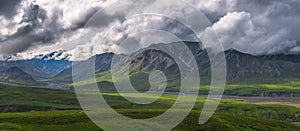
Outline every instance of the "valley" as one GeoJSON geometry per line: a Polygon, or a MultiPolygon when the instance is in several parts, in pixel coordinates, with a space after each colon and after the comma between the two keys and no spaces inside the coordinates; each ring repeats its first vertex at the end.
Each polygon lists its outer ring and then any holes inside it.
{"type": "MultiPolygon", "coordinates": [[[[216,112],[208,122],[202,125],[196,123],[205,102],[207,94],[210,90],[210,64],[206,51],[198,47],[198,43],[186,42],[187,46],[191,49],[200,70],[199,74],[201,77],[200,89],[194,87],[188,90],[198,96],[196,103],[192,111],[184,121],[173,130],[177,130],[262,130],[299,130],[298,124],[300,120],[300,61],[297,60],[300,56],[271,55],[265,56],[253,56],[249,54],[242,53],[232,49],[225,52],[227,63],[227,82],[222,100],[216,112]]],[[[26,61],[2,61],[0,73],[0,119],[0,130],[63,130],[67,129],[76,130],[100,130],[85,114],[78,101],[74,90],[72,76],[72,62],[75,67],[84,61],[71,62],[65,59],[60,61],[52,60],[45,59],[38,59],[26,61]]],[[[111,75],[111,66],[113,57],[118,54],[108,53],[100,54],[95,57],[95,74],[98,87],[108,104],[119,113],[126,116],[140,119],[156,116],[164,112],[173,105],[177,98],[180,87],[180,72],[176,63],[167,55],[160,51],[144,49],[136,52],[133,61],[130,61],[130,72],[129,77],[134,88],[139,91],[147,91],[151,87],[148,80],[150,72],[154,70],[159,70],[165,73],[168,84],[162,97],[153,103],[148,105],[142,105],[131,103],[118,94],[114,86],[114,82],[111,75]]],[[[93,81],[88,79],[76,84],[89,85],[93,81]]],[[[99,95],[96,92],[89,95],[99,95]]],[[[185,98],[190,96],[184,93],[185,98]]],[[[127,95],[138,97],[132,94],[127,95]]]]}

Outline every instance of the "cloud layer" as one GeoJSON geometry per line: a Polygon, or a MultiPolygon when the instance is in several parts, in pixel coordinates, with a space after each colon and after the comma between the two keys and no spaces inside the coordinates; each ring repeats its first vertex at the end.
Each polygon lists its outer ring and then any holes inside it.
{"type": "Polygon", "coordinates": [[[217,14],[214,16],[222,16],[214,23],[213,27],[219,34],[225,48],[234,48],[239,50],[245,52],[257,55],[268,54],[284,53],[288,54],[292,53],[293,54],[300,52],[296,50],[299,48],[299,37],[300,29],[299,27],[300,23],[296,20],[300,18],[300,14],[297,12],[300,12],[300,1],[292,0],[281,1],[279,0],[267,1],[253,0],[249,1],[245,0],[232,0],[224,1],[212,0],[207,3],[199,4],[199,8],[208,14],[217,14]]]}
{"type": "MultiPolygon", "coordinates": [[[[90,18],[99,10],[113,3],[115,1],[99,0],[66,0],[62,1],[40,0],[32,1],[10,0],[11,1],[0,2],[0,54],[15,56],[11,59],[29,59],[33,57],[38,53],[47,53],[59,50],[66,50],[64,56],[71,55],[70,60],[76,60],[83,59],[92,55],[110,51],[116,52],[119,49],[117,43],[127,38],[132,37],[141,29],[159,29],[166,30],[186,40],[194,40],[192,33],[187,28],[175,21],[162,17],[139,17],[125,21],[121,21],[115,18],[109,18],[109,14],[102,22],[104,30],[108,30],[111,23],[119,25],[111,33],[106,39],[101,39],[105,32],[100,32],[92,37],[84,38],[83,36],[90,31],[84,27],[90,18]],[[99,41],[104,44],[99,45],[99,41]],[[81,38],[80,42],[76,41],[81,38]]],[[[191,4],[208,16],[213,24],[212,27],[219,35],[225,49],[234,48],[243,52],[250,53],[256,55],[284,53],[287,54],[300,54],[300,25],[299,21],[300,17],[300,1],[296,0],[274,0],[270,1],[252,0],[186,0],[191,4]]],[[[169,9],[161,9],[166,11],[169,9]]],[[[129,10],[124,8],[124,11],[129,10]]],[[[153,6],[148,8],[154,8],[153,6]]]]}

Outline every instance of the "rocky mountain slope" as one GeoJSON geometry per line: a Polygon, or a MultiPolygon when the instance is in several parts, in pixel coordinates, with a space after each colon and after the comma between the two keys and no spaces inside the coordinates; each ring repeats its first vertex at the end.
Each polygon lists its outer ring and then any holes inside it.
{"type": "MultiPolygon", "coordinates": [[[[266,82],[270,79],[278,80],[282,80],[292,78],[300,78],[300,59],[299,61],[300,56],[296,55],[283,55],[255,56],[249,54],[243,53],[233,49],[225,51],[227,63],[227,72],[228,82],[266,82]]],[[[139,71],[143,71],[160,70],[171,75],[178,74],[180,73],[177,65],[171,57],[167,54],[161,51],[155,50],[147,50],[152,47],[150,47],[139,51],[135,53],[134,58],[131,62],[131,70],[139,71]]],[[[198,65],[201,77],[210,77],[210,63],[209,58],[206,51],[199,47],[198,43],[190,42],[186,42],[186,44],[193,54],[198,65]]],[[[104,54],[96,56],[96,69],[97,73],[103,72],[109,70],[111,63],[112,59],[115,54],[109,53],[104,54]]],[[[68,69],[60,73],[57,77],[65,78],[63,76],[71,74],[71,69],[68,69]]],[[[151,45],[154,46],[160,46],[159,44],[157,45],[151,45]]],[[[170,43],[173,44],[178,44],[176,43],[170,43]]],[[[176,49],[173,51],[176,52],[176,49]]]]}
{"type": "MultiPolygon", "coordinates": [[[[285,55],[283,54],[273,55],[255,56],[232,49],[225,51],[227,63],[227,73],[228,83],[273,83],[280,82],[291,79],[295,79],[299,80],[300,76],[300,55],[285,55]]],[[[163,46],[171,52],[176,53],[180,50],[175,48],[177,43],[172,43],[168,44],[154,44],[147,48],[135,52],[130,62],[130,68],[136,75],[154,70],[160,70],[167,74],[167,76],[172,76],[172,79],[179,78],[180,72],[176,63],[172,57],[163,51],[155,50],[152,48],[163,46]]],[[[31,76],[36,79],[47,78],[52,78],[53,82],[57,81],[62,82],[72,82],[72,70],[71,65],[72,63],[66,60],[56,60],[34,59],[26,61],[0,62],[0,66],[5,69],[12,67],[18,67],[31,76]]],[[[210,62],[206,50],[203,50],[199,44],[194,42],[185,42],[187,46],[192,53],[197,63],[200,73],[201,79],[202,79],[208,82],[210,78],[210,62]]],[[[96,56],[95,67],[97,73],[106,72],[110,72],[113,57],[117,54],[109,53],[105,53],[96,56]]],[[[122,55],[122,57],[128,58],[130,56],[122,55]]]]}

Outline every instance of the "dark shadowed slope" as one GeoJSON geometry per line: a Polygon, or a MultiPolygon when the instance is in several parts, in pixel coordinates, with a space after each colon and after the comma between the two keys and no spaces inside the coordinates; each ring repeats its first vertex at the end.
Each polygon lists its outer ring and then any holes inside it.
{"type": "Polygon", "coordinates": [[[0,81],[3,82],[8,83],[21,85],[25,85],[29,86],[38,85],[38,82],[33,79],[33,77],[32,77],[28,74],[19,68],[17,67],[10,67],[12,68],[5,69],[0,72],[0,81]]]}

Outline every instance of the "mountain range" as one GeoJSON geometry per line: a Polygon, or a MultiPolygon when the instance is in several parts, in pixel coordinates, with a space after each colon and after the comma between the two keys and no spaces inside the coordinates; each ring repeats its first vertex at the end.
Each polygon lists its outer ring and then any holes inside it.
{"type": "Polygon", "coordinates": [[[35,56],[33,59],[27,60],[10,60],[8,56],[7,60],[1,61],[0,62],[0,68],[3,70],[8,69],[14,67],[16,67],[20,69],[37,80],[42,80],[51,78],[55,76],[63,70],[64,70],[71,67],[73,63],[66,58],[64,58],[57,60],[56,57],[61,56],[59,55],[63,53],[63,51],[57,51],[47,54],[35,56]]]}
{"type": "MultiPolygon", "coordinates": [[[[275,83],[293,79],[299,80],[300,76],[300,55],[290,55],[280,54],[256,56],[238,51],[230,48],[229,50],[225,51],[225,55],[227,64],[227,83],[275,83]]],[[[40,82],[51,81],[52,84],[57,82],[62,83],[72,83],[72,62],[66,59],[57,60],[46,57],[41,58],[35,58],[30,60],[8,61],[1,61],[0,64],[1,69],[0,72],[0,81],[9,83],[25,85],[34,85],[38,86],[40,82]]],[[[178,66],[168,54],[158,50],[153,50],[153,47],[158,46],[164,46],[167,48],[171,45],[176,47],[177,42],[173,43],[165,44],[154,44],[149,47],[133,53],[134,58],[130,62],[130,68],[133,73],[135,78],[140,78],[141,74],[145,74],[152,70],[162,70],[169,78],[167,79],[179,79],[180,73],[178,66]]],[[[185,43],[192,53],[196,61],[199,68],[201,79],[207,81],[203,83],[209,83],[210,75],[210,61],[207,52],[199,46],[199,43],[195,42],[185,42],[185,43]]],[[[104,72],[110,72],[112,61],[114,56],[119,55],[112,53],[105,53],[94,56],[96,59],[95,64],[96,74],[100,74],[104,72]]],[[[172,49],[173,52],[176,52],[176,49],[172,49]]],[[[131,57],[126,55],[122,55],[126,57],[131,57]]]]}

